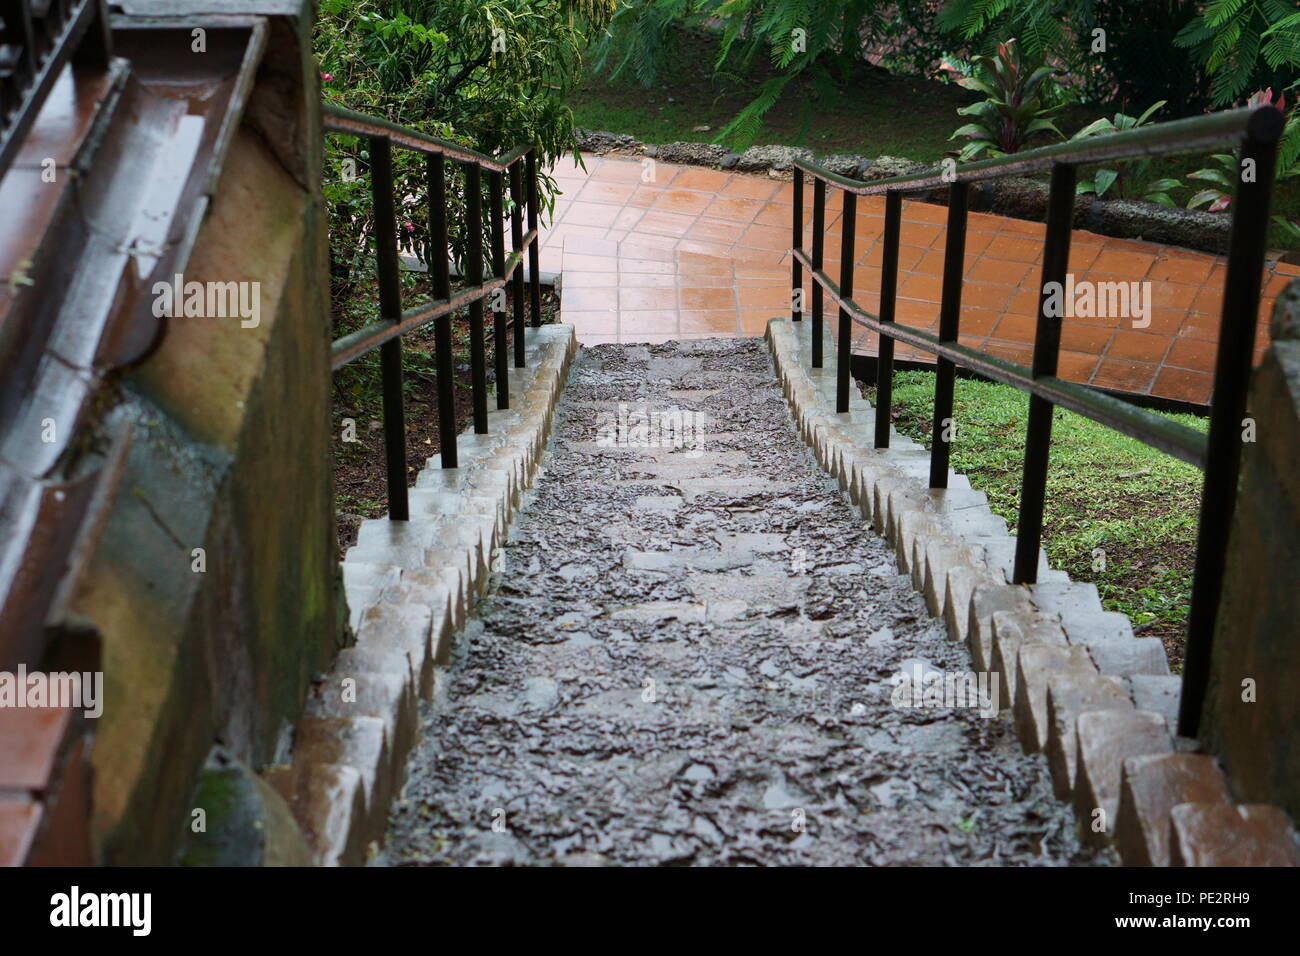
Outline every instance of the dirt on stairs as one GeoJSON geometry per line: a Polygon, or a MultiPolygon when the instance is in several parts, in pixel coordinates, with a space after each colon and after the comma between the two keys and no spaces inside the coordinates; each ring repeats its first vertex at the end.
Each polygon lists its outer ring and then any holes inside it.
{"type": "Polygon", "coordinates": [[[1045,763],[1021,753],[1009,723],[974,706],[900,691],[895,674],[969,673],[969,657],[927,613],[886,544],[869,529],[800,442],[760,340],[710,339],[647,346],[604,345],[584,350],[572,367],[542,475],[515,523],[478,617],[461,635],[424,716],[421,739],[377,865],[514,864],[1086,865],[1109,861],[1079,847],[1070,809],[1054,800],[1045,763]]]}

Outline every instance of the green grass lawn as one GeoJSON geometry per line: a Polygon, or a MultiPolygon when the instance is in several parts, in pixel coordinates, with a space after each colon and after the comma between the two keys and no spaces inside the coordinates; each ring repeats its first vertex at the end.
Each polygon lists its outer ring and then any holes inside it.
{"type": "MultiPolygon", "coordinates": [[[[1052,567],[1067,571],[1074,579],[1096,583],[1106,609],[1128,614],[1138,634],[1162,638],[1174,669],[1180,670],[1194,556],[1201,477],[1200,470],[1071,412],[1055,410],[1042,543],[1052,567]]],[[[951,462],[952,470],[966,474],[975,488],[986,493],[992,510],[1006,520],[1015,533],[1029,398],[1010,386],[958,379],[953,411],[957,427],[951,462]]],[[[910,437],[929,444],[934,378],[930,371],[897,372],[893,395],[896,428],[910,437]]],[[[1180,413],[1169,418],[1204,432],[1206,419],[1180,413]]],[[[864,386],[864,394],[874,401],[874,387],[864,386]]]]}

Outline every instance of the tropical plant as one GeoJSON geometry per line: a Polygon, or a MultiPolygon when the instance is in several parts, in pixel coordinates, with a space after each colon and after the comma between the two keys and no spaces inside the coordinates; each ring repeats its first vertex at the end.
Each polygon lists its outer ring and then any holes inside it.
{"type": "Polygon", "coordinates": [[[1290,83],[1300,68],[1300,10],[1289,0],[1211,0],[1198,6],[1198,12],[1178,33],[1175,43],[1191,52],[1211,76],[1214,102],[1221,106],[1234,102],[1253,82],[1290,83]]]}
{"type": "Polygon", "coordinates": [[[949,139],[965,137],[969,140],[958,153],[958,161],[968,161],[982,155],[996,156],[1019,152],[1032,135],[1047,132],[1062,135],[1051,119],[1061,108],[1044,106],[1041,91],[1049,79],[1055,77],[1058,71],[1040,63],[1023,63],[1015,38],[999,44],[995,56],[978,56],[972,60],[976,74],[962,79],[961,84],[986,94],[988,98],[957,110],[958,114],[975,117],[975,121],[958,128],[949,139]]]}
{"type": "MultiPolygon", "coordinates": [[[[588,33],[601,30],[613,14],[615,0],[322,0],[313,43],[322,73],[322,93],[327,101],[387,118],[431,136],[449,139],[492,155],[522,142],[537,145],[543,169],[559,155],[575,148],[572,113],[563,99],[581,76],[588,33]]],[[[369,164],[368,143],[349,137],[330,137],[325,155],[325,196],[330,212],[331,271],[337,290],[346,293],[356,266],[373,255],[373,221],[366,170],[369,164]]],[[[420,250],[427,239],[427,186],[422,155],[395,149],[393,159],[399,231],[403,243],[420,250]]],[[[461,197],[464,182],[453,164],[449,196],[461,197]]],[[[454,229],[450,240],[458,260],[462,237],[454,229]]],[[[554,185],[543,180],[543,198],[549,201],[554,185]]]]}
{"type": "MultiPolygon", "coordinates": [[[[1134,184],[1142,184],[1140,198],[1172,208],[1176,205],[1168,192],[1183,185],[1177,178],[1159,178],[1148,182],[1145,177],[1151,163],[1150,159],[1138,159],[1122,165],[1117,169],[1097,169],[1089,179],[1078,182],[1076,194],[1095,194],[1099,199],[1113,188],[1118,198],[1133,198],[1134,184]]],[[[1112,118],[1102,117],[1075,133],[1071,140],[1076,141],[1138,128],[1147,125],[1152,115],[1165,106],[1165,101],[1161,100],[1153,104],[1137,118],[1120,112],[1112,118]]]]}
{"type": "MultiPolygon", "coordinates": [[[[1188,178],[1211,184],[1193,195],[1186,204],[1189,209],[1205,206],[1208,212],[1219,212],[1229,208],[1241,174],[1240,160],[1236,154],[1215,154],[1210,157],[1213,165],[1189,173],[1188,178]]],[[[1300,117],[1294,109],[1287,113],[1284,95],[1279,94],[1275,100],[1271,88],[1254,92],[1248,100],[1248,106],[1272,105],[1288,115],[1279,145],[1275,178],[1275,183],[1300,176],[1300,117]]],[[[1282,216],[1274,216],[1273,220],[1287,233],[1296,226],[1282,216]]]]}

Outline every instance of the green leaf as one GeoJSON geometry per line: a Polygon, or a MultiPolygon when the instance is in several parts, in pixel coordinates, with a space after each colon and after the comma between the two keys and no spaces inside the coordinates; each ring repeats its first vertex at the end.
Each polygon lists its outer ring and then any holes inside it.
{"type": "Polygon", "coordinates": [[[1071,141],[1086,139],[1098,135],[1115,132],[1115,127],[1112,121],[1108,117],[1103,117],[1089,124],[1080,130],[1071,137],[1071,141]]]}
{"type": "Polygon", "coordinates": [[[1193,209],[1203,205],[1208,205],[1213,203],[1224,195],[1222,191],[1215,189],[1208,189],[1197,193],[1190,198],[1186,204],[1186,208],[1193,209]]]}

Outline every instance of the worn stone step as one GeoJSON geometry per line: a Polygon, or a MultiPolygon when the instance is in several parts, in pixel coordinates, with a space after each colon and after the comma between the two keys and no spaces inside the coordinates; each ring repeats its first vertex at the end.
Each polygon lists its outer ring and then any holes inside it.
{"type": "Polygon", "coordinates": [[[495,523],[490,515],[470,515],[453,518],[432,516],[404,521],[381,519],[363,522],[359,529],[357,547],[377,548],[390,547],[403,547],[409,544],[416,544],[423,548],[436,547],[490,547],[496,544],[495,523]]]}
{"type": "Polygon", "coordinates": [[[357,561],[345,561],[341,563],[345,594],[349,610],[349,625],[354,631],[359,623],[363,612],[378,599],[386,587],[396,584],[400,578],[400,570],[394,566],[383,564],[374,564],[357,561]]]}
{"type": "Polygon", "coordinates": [[[383,721],[375,717],[359,716],[350,718],[320,717],[302,719],[295,728],[293,746],[294,762],[298,765],[340,765],[355,768],[361,776],[365,795],[366,818],[361,837],[364,846],[373,841],[382,841],[387,827],[388,807],[400,782],[398,770],[393,763],[383,721]]]}
{"type": "Polygon", "coordinates": [[[367,716],[383,720],[392,760],[403,764],[414,743],[418,724],[417,698],[413,678],[405,666],[399,671],[400,661],[394,662],[390,653],[375,654],[349,648],[342,651],[331,675],[322,683],[314,687],[305,711],[307,717],[349,718],[367,716]],[[380,666],[386,669],[377,671],[365,668],[380,666]]]}
{"type": "Polygon", "coordinates": [[[1074,806],[1083,842],[1101,848],[1112,841],[1118,818],[1123,763],[1127,758],[1167,754],[1172,751],[1172,742],[1163,718],[1158,714],[1142,711],[1113,709],[1082,713],[1076,720],[1076,763],[1077,781],[1074,790],[1074,806]]]}
{"type": "Polygon", "coordinates": [[[968,604],[965,642],[976,670],[990,670],[992,661],[992,615],[998,611],[1005,611],[1030,613],[1032,609],[1026,587],[1004,584],[977,585],[972,592],[968,604]]]}
{"type": "MultiPolygon", "coordinates": [[[[419,696],[426,699],[431,696],[434,653],[431,635],[435,614],[446,614],[446,610],[400,597],[402,590],[400,584],[385,590],[384,596],[388,599],[371,606],[362,616],[357,629],[356,648],[365,651],[390,652],[405,656],[419,696]]],[[[443,600],[446,605],[447,598],[444,593],[443,600]]]]}
{"type": "Polygon", "coordinates": [[[346,765],[305,762],[297,765],[271,768],[266,774],[266,780],[283,798],[301,828],[318,866],[359,866],[365,863],[367,851],[367,811],[364,780],[359,770],[346,765]]]}
{"type": "MultiPolygon", "coordinates": [[[[422,538],[416,530],[400,540],[393,539],[381,544],[367,544],[348,549],[346,561],[398,568],[425,567],[451,567],[463,574],[469,588],[476,589],[486,577],[491,561],[491,555],[478,544],[438,546],[438,537],[422,538]]],[[[407,525],[423,524],[420,518],[413,518],[407,525]]],[[[449,538],[453,530],[443,525],[440,531],[446,531],[449,538]]],[[[460,529],[474,534],[474,528],[460,529]]]]}
{"type": "Polygon", "coordinates": [[[1155,638],[1136,638],[1133,634],[1131,624],[1125,615],[1117,612],[1100,612],[1069,609],[1060,614],[1061,624],[1071,642],[1088,648],[1100,673],[1122,676],[1137,674],[1164,676],[1169,674],[1167,659],[1161,642],[1155,638]]]}
{"type": "Polygon", "coordinates": [[[1176,736],[1182,685],[1182,676],[1164,675],[1134,674],[1129,680],[1130,693],[1137,709],[1161,714],[1164,718],[1171,734],[1176,736]]]}
{"type": "Polygon", "coordinates": [[[1133,711],[1133,706],[1123,682],[1118,678],[1074,670],[1063,670],[1050,676],[1047,681],[1047,713],[1048,733],[1046,753],[1056,795],[1061,800],[1071,800],[1077,784],[1077,720],[1085,713],[1107,710],[1133,711]]]}
{"type": "Polygon", "coordinates": [[[1045,644],[1025,643],[1017,650],[1016,665],[1016,692],[1013,708],[1018,738],[1025,753],[1046,752],[1051,736],[1051,716],[1048,704],[1049,686],[1053,678],[1071,675],[1087,678],[1097,675],[1086,649],[1078,647],[1062,647],[1045,644]]]}
{"type": "Polygon", "coordinates": [[[1088,615],[1104,613],[1095,584],[1087,582],[1040,582],[1029,586],[1031,600],[1037,609],[1046,614],[1057,615],[1062,621],[1084,618],[1088,615]]]}
{"type": "Polygon", "coordinates": [[[1207,755],[1184,753],[1164,753],[1151,755],[1129,757],[1123,761],[1120,798],[1115,827],[1115,842],[1124,864],[1128,866],[1170,866],[1170,813],[1175,806],[1186,803],[1229,805],[1230,799],[1224,779],[1214,759],[1207,755]]]}
{"type": "Polygon", "coordinates": [[[1026,644],[1040,644],[1061,647],[1069,646],[1064,632],[1057,623],[1034,613],[1007,611],[995,611],[991,618],[992,650],[989,668],[999,677],[1001,697],[1011,706],[1017,694],[1016,664],[1020,648],[1026,644]]]}
{"type": "Polygon", "coordinates": [[[1185,803],[1174,807],[1170,814],[1171,834],[1170,862],[1172,866],[1197,866],[1214,867],[1237,866],[1300,866],[1300,851],[1297,847],[1295,833],[1285,812],[1274,806],[1258,804],[1233,806],[1216,803],[1185,803]]]}

